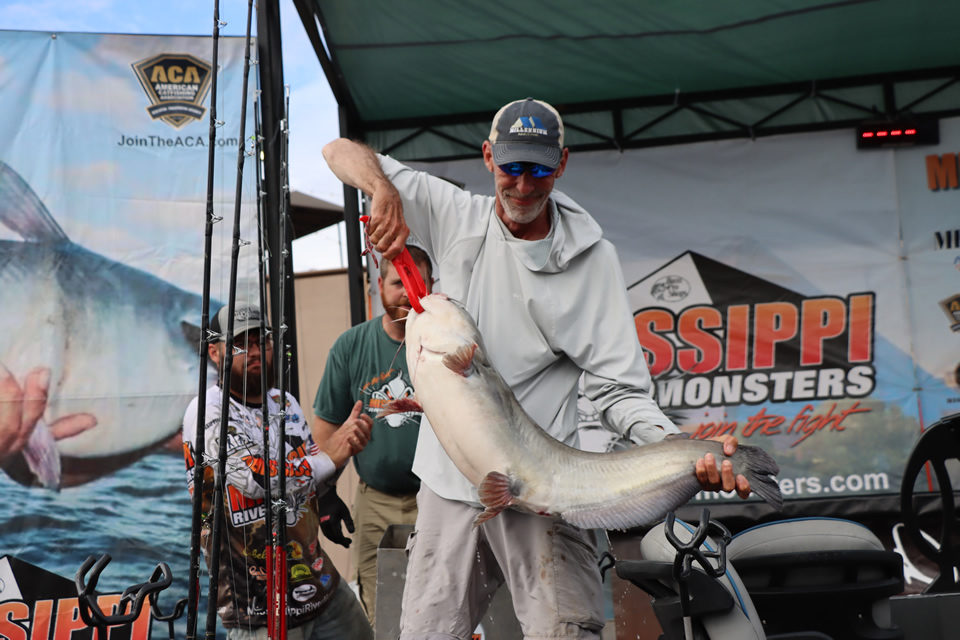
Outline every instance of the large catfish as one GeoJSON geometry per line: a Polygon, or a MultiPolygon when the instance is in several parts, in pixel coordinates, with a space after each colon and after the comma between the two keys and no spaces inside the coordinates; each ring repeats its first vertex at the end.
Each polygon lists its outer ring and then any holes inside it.
{"type": "Polygon", "coordinates": [[[0,364],[21,377],[36,366],[51,369],[50,396],[46,416],[51,422],[67,414],[88,413],[97,418],[95,428],[55,443],[44,421],[38,424],[24,453],[40,485],[55,489],[85,482],[130,464],[159,447],[178,432],[186,406],[198,390],[201,298],[147,273],[92,252],[71,241],[29,185],[10,167],[0,160],[0,224],[22,237],[23,241],[0,241],[0,364]]]}
{"type": "MultiPolygon", "coordinates": [[[[462,306],[440,293],[422,299],[423,313],[411,312],[406,321],[407,361],[417,400],[395,401],[390,411],[423,410],[449,458],[475,487],[485,508],[474,523],[479,525],[508,507],[543,515],[556,515],[582,528],[624,529],[654,523],[690,500],[701,488],[694,472],[695,462],[708,452],[714,454],[718,465],[725,456],[720,442],[707,440],[671,439],[615,453],[584,452],[565,445],[547,434],[521,407],[517,399],[485,355],[482,338],[476,324],[462,306]]],[[[741,445],[731,459],[735,473],[745,475],[755,493],[779,510],[783,498],[773,477],[780,471],[774,460],[760,448],[741,445]]]]}

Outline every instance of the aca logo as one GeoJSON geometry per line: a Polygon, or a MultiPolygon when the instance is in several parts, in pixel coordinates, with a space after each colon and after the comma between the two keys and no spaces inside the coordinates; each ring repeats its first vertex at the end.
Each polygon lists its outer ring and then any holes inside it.
{"type": "Polygon", "coordinates": [[[153,120],[159,119],[178,129],[193,121],[202,119],[206,110],[201,106],[207,94],[211,79],[211,64],[188,54],[171,54],[167,53],[137,62],[131,65],[152,104],[146,110],[153,120]]]}

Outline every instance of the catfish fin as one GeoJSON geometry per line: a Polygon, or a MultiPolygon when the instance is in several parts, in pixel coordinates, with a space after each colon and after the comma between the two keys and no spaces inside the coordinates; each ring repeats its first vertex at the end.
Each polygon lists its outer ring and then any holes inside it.
{"type": "Polygon", "coordinates": [[[462,376],[466,377],[470,372],[472,366],[474,355],[478,347],[477,343],[472,343],[474,344],[461,346],[455,352],[446,354],[443,358],[443,364],[452,371],[462,376]]]}
{"type": "Polygon", "coordinates": [[[519,493],[517,483],[508,476],[496,471],[487,474],[478,488],[479,499],[485,510],[475,519],[474,528],[492,518],[511,505],[519,493]]]}
{"type": "Polygon", "coordinates": [[[473,526],[476,527],[491,519],[500,513],[504,509],[500,508],[493,508],[487,507],[475,520],[473,526]]]}
{"type": "Polygon", "coordinates": [[[587,529],[601,529],[625,531],[638,526],[651,526],[662,520],[668,512],[674,511],[692,499],[702,489],[695,475],[691,474],[679,478],[667,485],[653,491],[635,492],[628,493],[617,500],[565,510],[561,515],[564,520],[576,526],[587,529]]]}
{"type": "Polygon", "coordinates": [[[45,423],[41,421],[36,424],[22,453],[24,458],[40,486],[56,491],[60,490],[62,478],[61,458],[53,435],[45,423]]]}
{"type": "Polygon", "coordinates": [[[377,417],[385,417],[390,415],[415,412],[416,413],[424,413],[421,405],[413,398],[406,397],[394,400],[384,405],[377,417]]]}
{"type": "Polygon", "coordinates": [[[70,242],[68,237],[36,194],[17,172],[0,160],[0,223],[7,227],[28,241],[50,243],[61,243],[70,242]]]}

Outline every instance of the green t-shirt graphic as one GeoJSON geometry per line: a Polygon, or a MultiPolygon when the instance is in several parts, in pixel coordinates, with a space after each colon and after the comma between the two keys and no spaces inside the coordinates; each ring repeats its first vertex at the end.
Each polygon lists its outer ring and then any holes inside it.
{"type": "Polygon", "coordinates": [[[421,413],[406,413],[377,418],[383,406],[396,399],[412,396],[413,392],[407,367],[405,346],[389,337],[384,330],[380,316],[350,329],[340,336],[331,349],[314,404],[314,413],[323,420],[339,425],[348,418],[355,402],[362,399],[365,412],[374,419],[372,438],[363,451],[352,457],[360,478],[375,489],[390,494],[406,494],[416,492],[420,484],[419,478],[411,471],[420,425],[421,413]]]}

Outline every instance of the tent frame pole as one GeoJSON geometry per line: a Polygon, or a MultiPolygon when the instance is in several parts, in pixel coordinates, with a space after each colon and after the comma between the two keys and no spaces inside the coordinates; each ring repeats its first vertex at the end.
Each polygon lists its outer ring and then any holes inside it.
{"type": "Polygon", "coordinates": [[[275,357],[274,367],[277,376],[281,375],[284,362],[289,365],[289,389],[296,396],[300,396],[295,294],[295,288],[291,286],[283,300],[284,308],[281,315],[280,276],[279,259],[285,260],[286,276],[292,280],[294,271],[291,250],[285,256],[281,244],[281,198],[284,199],[283,210],[289,211],[289,193],[283,189],[281,181],[281,123],[284,118],[284,103],[285,99],[279,0],[261,0],[258,4],[257,44],[261,85],[261,110],[264,160],[263,201],[267,225],[265,230],[269,253],[275,258],[269,262],[268,285],[272,327],[278,327],[278,319],[284,317],[287,327],[286,345],[291,354],[288,361],[281,357],[275,357]]]}

